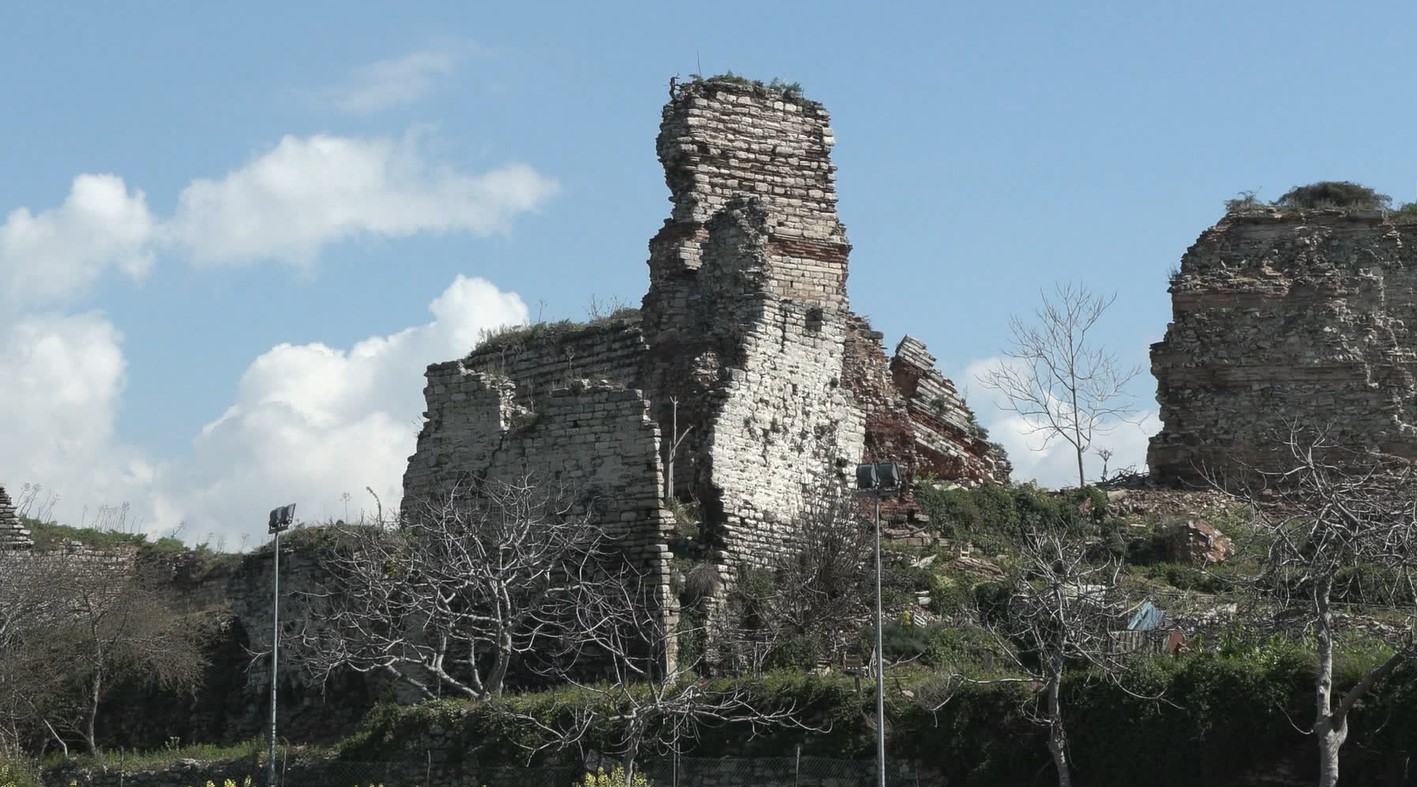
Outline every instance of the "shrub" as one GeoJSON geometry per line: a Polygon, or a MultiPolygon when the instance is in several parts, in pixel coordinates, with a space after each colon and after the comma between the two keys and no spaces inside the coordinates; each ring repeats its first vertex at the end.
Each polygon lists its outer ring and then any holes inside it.
{"type": "Polygon", "coordinates": [[[1282,195],[1274,204],[1279,207],[1304,209],[1319,208],[1381,209],[1389,207],[1391,198],[1365,186],[1348,181],[1321,181],[1314,183],[1296,187],[1282,195]]]}
{"type": "Polygon", "coordinates": [[[768,658],[768,668],[773,669],[806,671],[816,667],[820,654],[820,649],[816,640],[809,636],[799,635],[788,639],[776,645],[768,658]]]}
{"type": "Polygon", "coordinates": [[[1013,536],[1026,529],[1062,527],[1083,534],[1095,533],[1108,514],[1106,492],[1090,487],[1052,494],[1033,484],[1010,486],[989,483],[974,489],[921,489],[916,495],[921,507],[943,537],[955,539],[967,539],[986,551],[1004,552],[1013,536]]]}
{"type": "Polygon", "coordinates": [[[0,787],[43,787],[43,783],[38,774],[30,766],[17,762],[0,761],[0,787]]]}
{"type": "MultiPolygon", "coordinates": [[[[571,787],[623,787],[626,783],[626,775],[622,766],[616,766],[609,774],[602,768],[598,768],[595,774],[585,774],[581,780],[572,784],[571,787]]],[[[653,787],[652,783],[641,773],[636,773],[630,782],[632,787],[653,787]]]]}

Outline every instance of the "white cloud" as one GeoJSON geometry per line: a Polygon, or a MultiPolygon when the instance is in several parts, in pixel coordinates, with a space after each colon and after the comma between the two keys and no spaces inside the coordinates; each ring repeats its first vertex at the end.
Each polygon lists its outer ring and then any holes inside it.
{"type": "MultiPolygon", "coordinates": [[[[1000,394],[977,383],[982,375],[1006,360],[995,357],[971,362],[958,384],[971,390],[970,405],[977,418],[990,433],[990,438],[1004,446],[1013,465],[1013,479],[1018,482],[1035,481],[1045,487],[1077,486],[1076,454],[1071,444],[1057,437],[1047,442],[1047,432],[1034,429],[1035,425],[1011,411],[1003,408],[1004,401],[1000,394]]],[[[1110,449],[1112,454],[1108,462],[1108,472],[1131,467],[1138,471],[1145,471],[1147,442],[1161,428],[1155,408],[1138,411],[1128,422],[1115,422],[1108,431],[1094,435],[1093,449],[1084,456],[1084,470],[1089,483],[1096,480],[1102,468],[1101,459],[1095,454],[1098,448],[1110,449]]]]}
{"type": "Polygon", "coordinates": [[[423,406],[423,373],[427,363],[455,358],[469,351],[483,329],[527,321],[527,307],[516,294],[502,292],[484,279],[458,277],[430,306],[434,321],[390,335],[368,338],[345,350],[318,344],[277,346],[256,359],[244,373],[231,406],[196,437],[193,461],[166,474],[160,485],[168,516],[187,520],[187,537],[201,539],[208,533],[226,534],[228,547],[242,534],[260,534],[269,508],[295,501],[301,518],[309,520],[346,516],[342,494],[350,492],[349,514],[373,507],[364,487],[373,487],[386,508],[397,505],[407,458],[413,452],[423,406]]]}
{"type": "MultiPolygon", "coordinates": [[[[54,514],[73,524],[92,523],[100,506],[123,501],[140,502],[150,487],[156,469],[137,451],[114,441],[115,416],[126,380],[126,364],[121,348],[121,335],[101,313],[70,315],[30,314],[0,328],[0,435],[5,435],[0,457],[0,483],[14,493],[22,483],[40,483],[61,496],[54,514]]],[[[131,525],[138,525],[136,512],[131,525]]]]}
{"type": "Polygon", "coordinates": [[[343,111],[358,114],[368,114],[418,101],[431,92],[438,80],[451,74],[462,60],[462,52],[454,48],[440,47],[413,52],[399,57],[377,61],[356,69],[350,82],[343,87],[327,92],[323,102],[343,111]]]}
{"type": "Polygon", "coordinates": [[[11,211],[0,229],[0,294],[13,305],[62,299],[80,294],[111,266],[135,278],[145,274],[154,260],[150,244],[156,225],[141,191],[129,191],[121,178],[113,175],[81,174],[73,180],[69,194],[61,206],[35,214],[23,207],[11,211]]]}
{"type": "Polygon", "coordinates": [[[164,232],[167,240],[195,262],[237,264],[269,259],[309,265],[326,245],[357,236],[403,237],[426,232],[467,232],[479,236],[505,231],[513,215],[537,208],[557,190],[557,183],[523,164],[509,164],[480,175],[467,174],[428,162],[412,134],[400,140],[316,135],[304,138],[287,136],[274,148],[218,180],[196,179],[180,192],[176,213],[164,232]]]}

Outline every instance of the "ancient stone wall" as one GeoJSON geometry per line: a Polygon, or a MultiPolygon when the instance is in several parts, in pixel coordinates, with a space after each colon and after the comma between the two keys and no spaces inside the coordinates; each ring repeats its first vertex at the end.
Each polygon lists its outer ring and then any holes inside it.
{"type": "Polygon", "coordinates": [[[470,369],[463,360],[429,366],[425,394],[429,409],[404,478],[404,515],[447,493],[456,484],[528,479],[569,497],[604,524],[615,545],[658,585],[657,600],[664,624],[671,629],[677,619],[677,603],[670,589],[668,542],[673,522],[661,498],[663,473],[658,426],[650,419],[643,393],[611,382],[578,380],[534,401],[534,408],[525,406],[517,384],[509,378],[470,369]]]}
{"type": "Polygon", "coordinates": [[[972,419],[922,346],[911,345],[896,371],[867,323],[850,312],[845,287],[850,246],[837,215],[831,127],[823,106],[768,86],[706,79],[677,87],[664,111],[657,145],[672,203],[671,213],[649,245],[649,283],[636,324],[624,317],[589,326],[535,326],[491,340],[462,361],[428,367],[427,420],[405,478],[406,499],[415,499],[460,474],[476,478],[527,466],[582,481],[590,478],[625,507],[612,513],[653,563],[665,551],[671,527],[659,499],[672,486],[675,503],[696,503],[702,514],[699,542],[729,581],[741,565],[766,562],[785,545],[786,525],[829,487],[847,484],[861,459],[902,462],[910,475],[921,460],[931,472],[967,482],[1007,479],[1007,464],[971,430],[972,419]],[[584,386],[569,395],[560,389],[582,377],[601,380],[592,403],[584,386]]]}
{"type": "Polygon", "coordinates": [[[13,503],[5,489],[0,486],[0,550],[17,549],[27,549],[33,546],[33,541],[28,530],[21,525],[13,503]]]}
{"type": "Polygon", "coordinates": [[[1409,327],[1417,324],[1417,225],[1394,223],[1386,213],[1331,210],[1278,211],[1233,212],[1203,234],[1182,258],[1180,270],[1170,284],[1174,315],[1163,340],[1152,346],[1152,369],[1157,379],[1162,429],[1150,442],[1148,461],[1153,478],[1167,482],[1204,483],[1206,473],[1239,464],[1275,469],[1284,463],[1276,449],[1293,423],[1310,429],[1327,429],[1331,439],[1350,448],[1373,448],[1405,457],[1417,457],[1417,382],[1417,348],[1409,327]]]}
{"type": "Polygon", "coordinates": [[[1011,468],[1001,449],[990,442],[953,383],[936,369],[936,360],[923,343],[907,335],[898,345],[890,363],[890,372],[894,385],[906,402],[913,430],[916,457],[913,472],[966,483],[999,482],[1009,479],[1011,468]]]}
{"type": "Polygon", "coordinates": [[[626,309],[604,319],[584,325],[553,324],[523,327],[493,338],[481,345],[462,361],[463,368],[508,378],[516,385],[518,402],[532,407],[537,399],[549,396],[553,389],[565,387],[578,380],[608,381],[626,387],[636,388],[646,348],[640,329],[638,311],[626,309]]]}

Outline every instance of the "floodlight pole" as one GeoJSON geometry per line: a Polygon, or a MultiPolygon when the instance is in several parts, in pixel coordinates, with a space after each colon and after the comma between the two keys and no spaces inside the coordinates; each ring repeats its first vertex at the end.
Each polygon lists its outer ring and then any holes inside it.
{"type": "Polygon", "coordinates": [[[858,489],[872,496],[874,504],[875,617],[876,707],[877,735],[877,765],[878,787],[886,787],[883,629],[882,572],[880,515],[880,502],[883,491],[897,489],[899,482],[899,471],[896,465],[890,463],[858,464],[857,473],[858,489]]]}
{"type": "Polygon", "coordinates": [[[280,634],[279,621],[280,579],[280,533],[289,527],[293,518],[295,504],[271,510],[269,517],[269,532],[274,536],[273,547],[273,584],[270,707],[270,724],[269,729],[267,775],[266,787],[277,787],[276,752],[277,733],[278,681],[278,651],[280,634]]]}
{"type": "Polygon", "coordinates": [[[274,561],[272,633],[270,696],[270,721],[268,749],[267,787],[276,787],[277,698],[279,626],[279,597],[280,529],[274,532],[274,561]]]}
{"type": "Polygon", "coordinates": [[[886,787],[884,687],[883,618],[882,593],[882,572],[880,518],[880,489],[876,488],[873,495],[874,504],[875,590],[875,613],[876,687],[877,737],[878,787],[886,787]]]}

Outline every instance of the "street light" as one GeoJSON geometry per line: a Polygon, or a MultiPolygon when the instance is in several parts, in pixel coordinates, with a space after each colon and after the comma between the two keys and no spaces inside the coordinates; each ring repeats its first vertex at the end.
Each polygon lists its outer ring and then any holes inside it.
{"type": "Polygon", "coordinates": [[[885,747],[884,678],[884,661],[882,641],[883,615],[882,604],[880,514],[880,502],[882,494],[896,491],[900,486],[900,475],[898,466],[893,463],[869,463],[858,465],[856,473],[858,493],[871,496],[874,500],[874,548],[876,583],[875,650],[877,694],[877,741],[878,787],[886,787],[885,747]]]}
{"type": "Polygon", "coordinates": [[[276,787],[277,696],[279,627],[279,600],[280,534],[291,526],[295,510],[295,503],[271,510],[269,515],[268,532],[274,536],[273,555],[274,559],[273,584],[273,635],[271,647],[270,724],[268,748],[268,758],[267,787],[276,787]]]}

